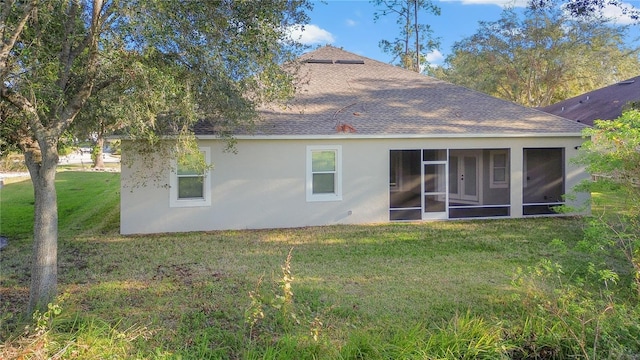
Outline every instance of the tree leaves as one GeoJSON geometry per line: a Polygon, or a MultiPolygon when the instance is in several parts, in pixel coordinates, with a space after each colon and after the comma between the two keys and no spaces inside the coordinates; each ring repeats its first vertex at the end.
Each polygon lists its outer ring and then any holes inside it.
{"type": "Polygon", "coordinates": [[[372,0],[371,2],[379,8],[374,14],[374,22],[385,16],[395,16],[400,29],[399,34],[395,39],[391,40],[382,39],[379,43],[379,47],[386,53],[394,56],[392,62],[398,61],[397,65],[409,70],[421,72],[430,65],[429,64],[426,57],[429,52],[439,46],[439,40],[433,36],[433,30],[428,24],[419,22],[419,14],[432,14],[436,16],[440,16],[440,8],[434,4],[431,0],[372,0]]]}
{"type": "Polygon", "coordinates": [[[145,140],[137,150],[153,154],[163,135],[177,135],[176,147],[193,148],[194,140],[191,124],[204,118],[218,123],[221,135],[228,136],[234,128],[252,125],[258,101],[284,98],[293,93],[292,77],[286,76],[281,64],[295,56],[298,47],[284,34],[288,25],[307,22],[305,11],[312,8],[306,0],[205,0],[193,1],[171,0],[95,0],[88,1],[30,0],[0,2],[0,102],[0,134],[13,134],[0,145],[4,148],[18,146],[24,153],[35,191],[34,255],[30,307],[46,305],[56,293],[57,206],[54,182],[58,157],[57,146],[61,138],[70,128],[86,134],[95,126],[107,126],[123,131],[131,138],[145,140]]]}
{"type": "Polygon", "coordinates": [[[637,75],[637,69],[640,65],[637,48],[628,48],[624,41],[624,36],[628,28],[624,26],[614,26],[604,20],[592,18],[588,20],[576,19],[558,7],[541,6],[528,8],[522,12],[512,8],[504,10],[499,20],[490,22],[480,22],[478,31],[473,35],[456,43],[453,48],[453,54],[448,57],[445,67],[435,71],[435,76],[495,96],[527,106],[536,107],[545,106],[592,89],[604,86],[637,75]]]}

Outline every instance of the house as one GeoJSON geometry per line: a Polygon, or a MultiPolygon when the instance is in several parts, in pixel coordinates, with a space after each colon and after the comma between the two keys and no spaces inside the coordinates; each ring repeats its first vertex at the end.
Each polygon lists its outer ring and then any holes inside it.
{"type": "Polygon", "coordinates": [[[623,108],[630,102],[640,102],[640,76],[633,78],[602,88],[541,108],[542,111],[576,121],[590,126],[594,126],[594,120],[612,120],[622,116],[623,108]]]}
{"type": "MultiPolygon", "coordinates": [[[[137,166],[148,166],[144,160],[122,168],[121,230],[122,234],[237,229],[277,228],[340,224],[359,224],[446,219],[484,218],[511,218],[556,215],[552,208],[565,203],[564,196],[580,181],[588,177],[583,168],[569,161],[583,142],[581,134],[584,125],[534,109],[527,108],[458,86],[367,58],[328,45],[301,56],[301,85],[287,109],[266,108],[252,133],[237,133],[236,153],[224,152],[225,144],[209,127],[201,126],[196,129],[202,155],[215,166],[204,174],[184,168],[164,173],[156,186],[129,188],[137,166]]],[[[568,205],[581,205],[590,194],[578,194],[568,205]]]]}

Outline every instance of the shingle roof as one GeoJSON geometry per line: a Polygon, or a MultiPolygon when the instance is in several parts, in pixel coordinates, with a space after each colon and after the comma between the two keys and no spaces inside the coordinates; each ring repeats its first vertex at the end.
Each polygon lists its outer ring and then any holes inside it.
{"type": "Polygon", "coordinates": [[[462,136],[500,134],[504,135],[566,133],[575,134],[580,132],[584,126],[575,122],[499,99],[471,90],[394,66],[367,58],[330,46],[326,46],[301,56],[300,81],[295,97],[285,109],[278,107],[261,109],[261,118],[251,135],[278,135],[305,136],[334,135],[342,132],[365,136],[451,135],[462,136]]]}
{"type": "Polygon", "coordinates": [[[640,76],[639,76],[602,88],[541,108],[541,110],[559,116],[592,126],[594,121],[598,119],[603,120],[612,120],[621,116],[623,108],[629,101],[640,101],[640,76]]]}

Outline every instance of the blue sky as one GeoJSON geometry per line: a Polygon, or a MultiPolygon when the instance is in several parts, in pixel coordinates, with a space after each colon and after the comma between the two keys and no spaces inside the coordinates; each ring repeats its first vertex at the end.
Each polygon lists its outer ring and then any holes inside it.
{"type": "MultiPolygon", "coordinates": [[[[310,21],[303,32],[295,31],[293,36],[301,42],[314,47],[329,44],[367,57],[386,62],[392,61],[391,57],[380,50],[378,43],[381,39],[393,40],[398,35],[398,26],[392,17],[382,18],[374,23],[375,6],[367,0],[327,0],[323,2],[314,0],[314,8],[310,15],[310,21]]],[[[440,38],[441,46],[427,57],[433,65],[440,65],[449,53],[454,43],[475,33],[478,27],[478,21],[494,21],[498,19],[504,6],[510,4],[521,7],[527,0],[434,0],[435,4],[441,8],[441,16],[423,13],[418,19],[431,25],[435,36],[440,38]]],[[[616,8],[605,9],[607,15],[617,18],[619,23],[629,23],[630,19],[624,18],[616,8]]],[[[640,0],[626,0],[625,5],[640,8],[640,0]]],[[[640,36],[640,24],[633,28],[633,34],[636,38],[640,36]]]]}

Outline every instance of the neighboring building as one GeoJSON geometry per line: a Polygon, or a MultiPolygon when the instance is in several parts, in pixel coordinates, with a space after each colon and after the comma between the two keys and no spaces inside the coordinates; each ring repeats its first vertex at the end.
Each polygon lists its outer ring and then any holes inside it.
{"type": "Polygon", "coordinates": [[[540,110],[588,125],[593,126],[595,120],[612,120],[622,116],[623,108],[630,102],[640,102],[640,76],[623,81],[580,95],[539,109],[540,110]]]}
{"type": "MultiPolygon", "coordinates": [[[[279,228],[337,224],[358,224],[424,220],[474,218],[513,218],[555,214],[551,208],[564,203],[563,195],[588,176],[582,168],[569,161],[583,142],[581,134],[584,125],[367,58],[328,45],[301,57],[301,86],[287,109],[265,109],[253,133],[237,133],[236,154],[223,151],[226,144],[202,124],[196,128],[202,153],[215,167],[205,174],[193,173],[185,169],[165,173],[157,186],[129,188],[139,167],[150,165],[142,159],[122,168],[121,229],[122,234],[231,229],[279,228]]],[[[581,206],[590,195],[582,193],[569,204],[581,206]]]]}

